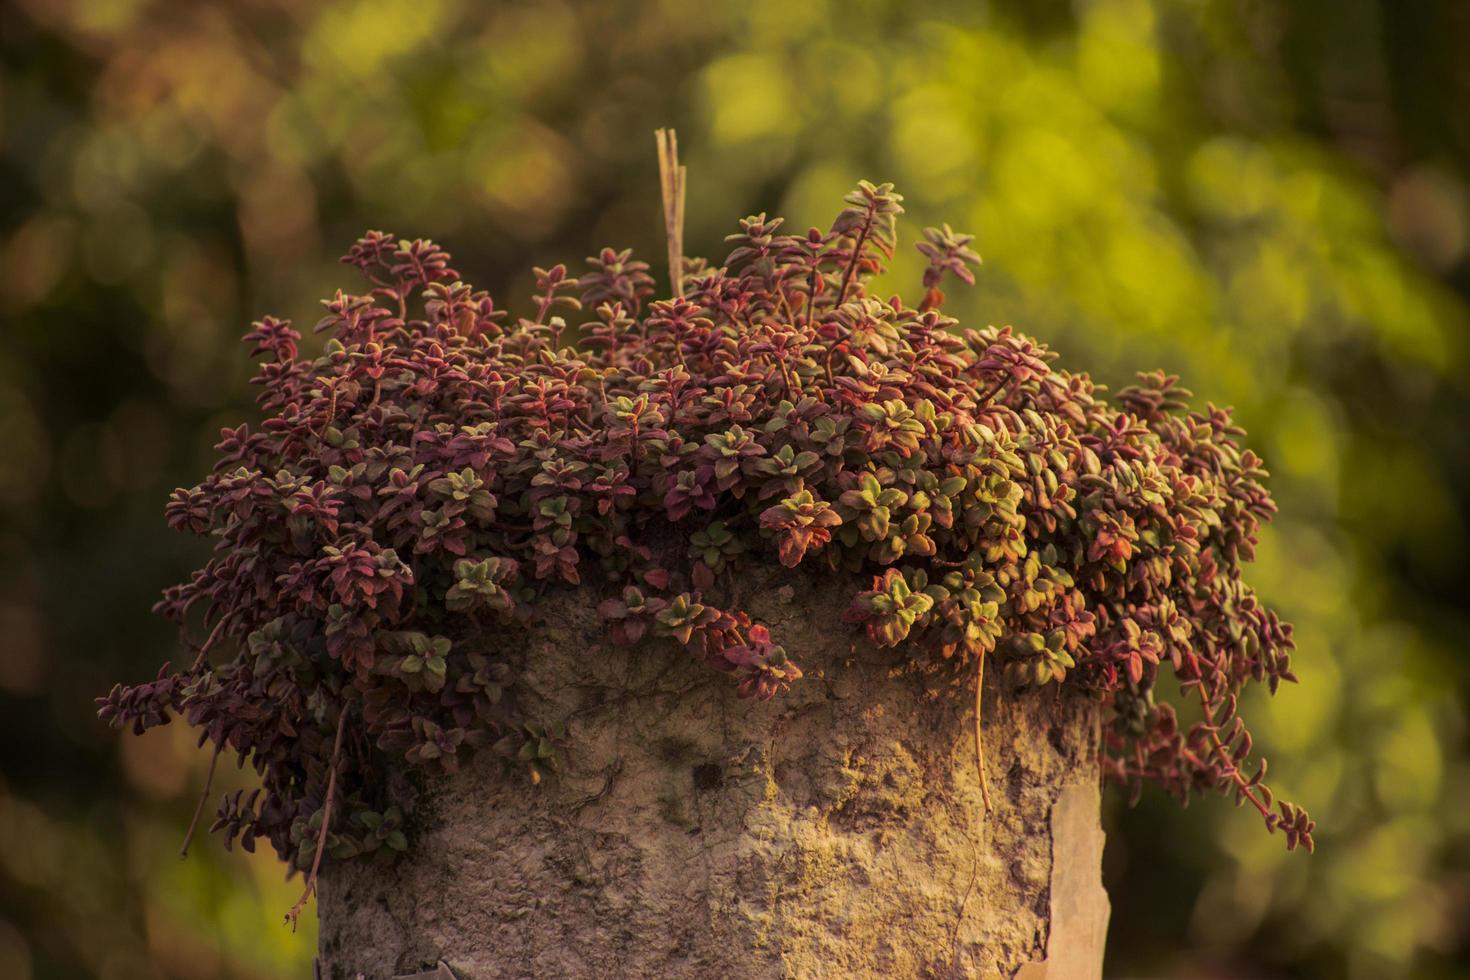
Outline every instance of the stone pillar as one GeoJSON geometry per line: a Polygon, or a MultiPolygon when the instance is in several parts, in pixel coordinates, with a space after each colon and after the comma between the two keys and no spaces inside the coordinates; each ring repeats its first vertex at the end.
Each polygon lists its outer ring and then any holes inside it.
{"type": "Polygon", "coordinates": [[[852,587],[841,580],[789,576],[747,601],[808,674],[788,692],[765,704],[737,700],[730,681],[663,643],[625,650],[605,643],[590,592],[546,597],[543,626],[506,639],[524,647],[521,703],[531,717],[569,726],[562,774],[534,787],[483,757],[430,787],[414,849],[395,863],[349,862],[324,867],[319,899],[323,977],[375,980],[417,975],[472,980],[503,978],[1021,977],[1078,980],[1099,976],[1109,905],[1100,883],[1099,706],[1084,696],[1052,689],[1018,696],[986,691],[983,725],[993,810],[983,813],[973,745],[973,697],[938,690],[947,677],[906,667],[903,650],[876,650],[840,619],[852,587]]]}

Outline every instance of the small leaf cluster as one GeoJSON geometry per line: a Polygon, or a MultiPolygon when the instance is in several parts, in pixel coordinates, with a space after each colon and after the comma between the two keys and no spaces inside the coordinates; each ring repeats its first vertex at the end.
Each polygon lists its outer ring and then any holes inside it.
{"type": "Polygon", "coordinates": [[[560,732],[521,715],[504,632],[534,616],[539,595],[576,586],[597,590],[608,636],[617,643],[672,642],[731,679],[741,697],[771,698],[803,676],[772,631],[730,598],[761,564],[839,572],[854,584],[848,618],[873,643],[964,681],[992,658],[1011,693],[1065,683],[1105,699],[1111,713],[1104,768],[1121,783],[1158,782],[1183,799],[1195,791],[1231,792],[1309,848],[1312,822],[1245,772],[1252,744],[1235,705],[1245,684],[1290,682],[1291,629],[1260,604],[1240,574],[1272,509],[1261,464],[1223,408],[1192,409],[1176,378],[1151,373],[1110,399],[1085,375],[1056,368],[1052,351],[1008,327],[966,328],[940,310],[944,276],[972,281],[970,237],[930,228],[918,248],[930,260],[919,309],[869,291],[896,246],[901,199],[891,186],[862,183],[829,229],[786,235],[780,218],[745,218],[722,266],[686,259],[679,297],[656,299],[648,267],[625,251],[601,250],[583,274],[535,269],[534,316],[511,317],[455,271],[440,246],[370,232],[345,257],[368,285],[324,301],[322,353],[306,357],[290,323],[266,317],[245,336],[258,356],[261,422],[222,431],[213,472],[168,501],[169,524],[215,541],[214,557],[158,604],[163,615],[210,630],[191,667],[99,698],[104,718],[142,730],[177,716],[260,772],[261,792],[225,800],[215,826],[247,846],[262,837],[301,868],[312,864],[321,841],[336,858],[403,849],[417,772],[453,771],[472,749],[488,747],[538,780],[555,771],[560,732]],[[1159,693],[1167,670],[1186,700],[1176,707],[1159,693]]]}

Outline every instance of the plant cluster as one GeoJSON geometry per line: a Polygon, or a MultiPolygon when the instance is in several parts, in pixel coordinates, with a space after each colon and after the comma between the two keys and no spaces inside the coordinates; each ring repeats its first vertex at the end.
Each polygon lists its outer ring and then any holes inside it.
{"type": "Polygon", "coordinates": [[[321,356],[303,357],[290,324],[267,317],[246,336],[258,356],[262,424],[223,430],[213,473],[168,502],[169,524],[216,540],[214,558],[159,603],[162,614],[209,629],[188,667],[99,698],[103,718],[140,731],[178,716],[261,774],[260,791],[224,798],[213,826],[248,849],[262,838],[314,878],[321,859],[405,848],[415,771],[453,770],[470,749],[492,747],[539,778],[554,767],[560,733],[518,713],[501,630],[531,614],[545,589],[586,585],[605,594],[597,610],[618,643],[664,637],[731,677],[742,697],[771,698],[803,675],[769,629],[721,597],[751,565],[817,566],[852,576],[850,619],[876,644],[951,671],[977,691],[989,658],[1010,690],[1071,683],[1108,700],[1113,720],[1105,741],[1107,774],[1134,787],[1153,779],[1178,796],[1218,790],[1253,805],[1290,846],[1312,846],[1311,819],[1263,786],[1236,703],[1246,682],[1290,682],[1291,633],[1240,578],[1272,506],[1261,466],[1224,409],[1190,410],[1175,378],[1149,374],[1108,402],[1089,377],[1053,368],[1054,353],[1009,328],[964,329],[941,311],[945,275],[973,282],[970,236],[929,228],[918,247],[930,263],[919,308],[871,295],[870,282],[893,254],[901,199],[890,186],[860,183],[829,230],[785,235],[780,218],[744,218],[722,266],[684,259],[670,298],[657,299],[647,264],[607,248],[577,277],[562,267],[535,270],[534,315],[512,318],[460,277],[438,245],[370,232],[345,257],[370,286],[326,300],[321,356]],[[1158,689],[1167,668],[1199,719],[1186,724],[1158,689]]]}

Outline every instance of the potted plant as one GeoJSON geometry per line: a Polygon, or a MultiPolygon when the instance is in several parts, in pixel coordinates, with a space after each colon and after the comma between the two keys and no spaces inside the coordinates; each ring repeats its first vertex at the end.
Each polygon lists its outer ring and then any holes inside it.
{"type": "Polygon", "coordinates": [[[1294,845],[1312,846],[1310,818],[1266,789],[1235,700],[1246,684],[1290,681],[1291,629],[1259,604],[1240,572],[1272,507],[1261,466],[1224,409],[1191,410],[1175,379],[1154,373],[1112,396],[1012,328],[964,326],[943,312],[945,278],[973,283],[971,237],[930,227],[917,246],[929,262],[916,306],[871,291],[895,245],[902,198],[888,185],[858,184],[829,229],[793,235],[765,214],[744,218],[719,266],[682,255],[683,170],[660,135],[672,275],[667,296],[628,251],[601,250],[582,275],[536,268],[532,312],[512,317],[460,277],[438,245],[370,232],[344,258],[368,284],[324,302],[322,353],[304,357],[290,323],[266,317],[246,335],[260,363],[260,424],[223,430],[213,473],[168,502],[171,526],[216,539],[214,557],[158,605],[163,614],[206,633],[187,667],[100,698],[102,717],[140,730],[179,717],[260,774],[260,789],[223,798],[213,823],[229,847],[264,840],[305,875],[293,921],[321,883],[323,968],[332,976],[711,975],[1046,975],[1097,973],[1107,910],[1098,880],[1097,779],[1236,795],[1294,845]]]}

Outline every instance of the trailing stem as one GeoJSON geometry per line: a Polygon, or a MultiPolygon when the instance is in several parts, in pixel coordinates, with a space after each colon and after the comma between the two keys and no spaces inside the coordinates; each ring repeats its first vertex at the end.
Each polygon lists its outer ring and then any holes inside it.
{"type": "Polygon", "coordinates": [[[206,801],[210,793],[218,759],[225,745],[221,742],[216,744],[207,773],[205,784],[201,792],[180,849],[180,859],[186,858],[194,835],[203,812],[206,801]]]}
{"type": "Polygon", "coordinates": [[[982,703],[985,656],[983,649],[977,657],[977,674],[975,686],[975,715],[974,732],[976,759],[980,782],[984,812],[988,815],[992,806],[985,769],[982,732],[982,703]]]}
{"type": "Polygon", "coordinates": [[[300,914],[315,891],[319,870],[331,823],[337,773],[339,767],[345,723],[348,711],[345,703],[340,711],[331,759],[322,822],[312,863],[302,896],[286,914],[286,921],[295,930],[300,914]]]}
{"type": "Polygon", "coordinates": [[[1250,783],[1242,776],[1228,749],[1220,738],[1214,720],[1214,710],[1205,691],[1204,683],[1202,679],[1197,686],[1197,690],[1204,714],[1205,727],[1215,752],[1221,763],[1228,771],[1239,792],[1266,818],[1271,818],[1271,808],[1253,793],[1250,783]]]}

